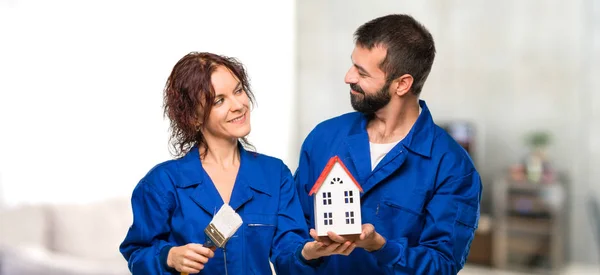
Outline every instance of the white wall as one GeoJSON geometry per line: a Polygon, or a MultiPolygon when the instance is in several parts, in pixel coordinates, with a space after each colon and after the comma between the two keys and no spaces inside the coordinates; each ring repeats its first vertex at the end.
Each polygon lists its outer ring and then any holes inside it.
{"type": "MultiPolygon", "coordinates": [[[[582,190],[578,197],[587,199],[591,194],[600,202],[600,100],[600,62],[600,1],[588,1],[586,5],[586,14],[585,18],[586,26],[586,41],[592,41],[584,48],[588,57],[585,61],[585,75],[587,79],[584,91],[587,93],[582,97],[582,101],[585,107],[582,111],[584,134],[583,144],[584,151],[580,153],[584,157],[589,157],[589,159],[583,159],[579,164],[584,172],[582,176],[589,184],[586,188],[582,190]]],[[[577,249],[580,247],[587,247],[591,244],[596,244],[600,243],[600,232],[595,232],[590,239],[586,239],[587,235],[572,237],[578,242],[573,245],[574,258],[579,259],[584,259],[591,262],[600,263],[600,250],[592,251],[577,249]]],[[[587,215],[579,220],[585,225],[595,222],[587,215]]],[[[576,200],[579,205],[583,204],[587,200],[576,200]]]]}
{"type": "Polygon", "coordinates": [[[571,193],[570,218],[571,254],[576,261],[598,262],[597,252],[584,202],[591,189],[599,196],[598,181],[600,123],[598,98],[600,93],[599,70],[600,12],[597,1],[589,0],[570,1],[551,0],[523,1],[434,0],[430,1],[407,1],[391,0],[374,2],[355,0],[307,0],[298,2],[298,61],[299,143],[318,122],[351,110],[347,85],[342,80],[350,64],[350,55],[353,48],[353,33],[358,26],[373,18],[391,13],[408,13],[413,15],[431,31],[436,41],[438,53],[430,76],[421,96],[426,100],[436,121],[453,120],[466,120],[474,123],[477,131],[476,158],[478,167],[486,184],[525,154],[524,136],[529,130],[548,129],[553,133],[553,142],[550,153],[556,167],[570,175],[569,189],[571,193]]]}
{"type": "Polygon", "coordinates": [[[179,58],[191,51],[209,51],[238,57],[247,67],[258,103],[252,118],[253,128],[250,139],[259,151],[282,158],[287,163],[291,163],[294,109],[294,66],[295,34],[294,1],[153,1],[1,0],[0,5],[0,183],[0,204],[12,205],[43,202],[85,202],[116,196],[129,196],[136,182],[155,164],[171,158],[168,152],[168,122],[162,118],[162,89],[170,71],[179,58]]]}

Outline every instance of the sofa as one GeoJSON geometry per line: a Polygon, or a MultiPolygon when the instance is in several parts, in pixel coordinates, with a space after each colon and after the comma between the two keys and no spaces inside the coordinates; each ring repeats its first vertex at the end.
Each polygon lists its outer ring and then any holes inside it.
{"type": "Polygon", "coordinates": [[[117,198],[85,204],[60,204],[28,205],[6,208],[0,208],[0,275],[11,275],[48,274],[55,275],[122,275],[131,274],[128,270],[126,261],[119,252],[118,248],[132,222],[129,198],[117,198]]]}

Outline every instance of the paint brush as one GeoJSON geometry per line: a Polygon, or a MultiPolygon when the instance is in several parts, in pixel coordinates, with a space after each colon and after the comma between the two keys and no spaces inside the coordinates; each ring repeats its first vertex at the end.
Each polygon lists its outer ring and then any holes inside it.
{"type": "MultiPolygon", "coordinates": [[[[243,222],[241,218],[228,204],[224,204],[215,215],[204,231],[206,240],[203,246],[209,248],[214,252],[218,246],[218,248],[224,248],[229,239],[232,237],[242,224],[243,222]]],[[[189,275],[182,272],[181,275],[189,275]]]]}

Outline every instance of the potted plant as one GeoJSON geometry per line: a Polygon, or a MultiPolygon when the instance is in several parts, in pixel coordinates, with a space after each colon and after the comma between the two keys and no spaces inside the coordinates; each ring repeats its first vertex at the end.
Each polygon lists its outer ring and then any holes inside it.
{"type": "Polygon", "coordinates": [[[547,161],[546,156],[547,158],[546,152],[547,148],[550,143],[551,137],[550,133],[546,131],[535,131],[530,133],[527,137],[526,143],[530,149],[530,152],[527,158],[525,166],[528,180],[532,182],[540,182],[544,174],[547,161]]]}

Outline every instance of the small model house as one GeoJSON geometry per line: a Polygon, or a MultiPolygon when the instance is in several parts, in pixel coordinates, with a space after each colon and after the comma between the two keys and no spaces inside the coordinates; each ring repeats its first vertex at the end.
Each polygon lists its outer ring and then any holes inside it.
{"type": "Polygon", "coordinates": [[[361,213],[360,194],[363,190],[348,170],[339,157],[333,156],[329,161],[314,185],[309,194],[310,196],[314,195],[314,206],[315,228],[318,236],[326,236],[328,231],[334,232],[339,235],[345,235],[360,234],[362,230],[361,213]]]}

